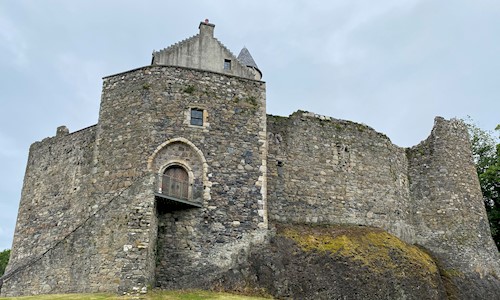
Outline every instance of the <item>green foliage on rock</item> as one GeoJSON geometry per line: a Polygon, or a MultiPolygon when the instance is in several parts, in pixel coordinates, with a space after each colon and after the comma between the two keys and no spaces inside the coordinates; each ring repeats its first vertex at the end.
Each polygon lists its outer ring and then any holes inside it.
{"type": "MultiPolygon", "coordinates": [[[[468,120],[466,121],[469,131],[474,161],[479,179],[485,205],[493,238],[498,249],[500,249],[500,145],[499,140],[492,132],[484,131],[468,120]]],[[[500,124],[494,129],[500,134],[500,124]]]]}
{"type": "Polygon", "coordinates": [[[188,94],[193,94],[196,90],[196,89],[193,85],[189,85],[185,88],[184,88],[183,92],[187,93],[188,94]]]}
{"type": "Polygon", "coordinates": [[[0,275],[1,277],[4,273],[9,260],[10,254],[10,249],[7,249],[0,252],[0,275]]]}

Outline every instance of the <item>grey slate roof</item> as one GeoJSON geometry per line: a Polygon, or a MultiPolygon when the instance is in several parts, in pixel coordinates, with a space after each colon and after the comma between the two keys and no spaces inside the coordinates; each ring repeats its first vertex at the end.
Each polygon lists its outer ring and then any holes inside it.
{"type": "Polygon", "coordinates": [[[237,58],[242,64],[246,66],[255,68],[255,69],[259,70],[258,66],[257,65],[252,57],[250,53],[246,47],[244,47],[240,52],[237,58]]]}

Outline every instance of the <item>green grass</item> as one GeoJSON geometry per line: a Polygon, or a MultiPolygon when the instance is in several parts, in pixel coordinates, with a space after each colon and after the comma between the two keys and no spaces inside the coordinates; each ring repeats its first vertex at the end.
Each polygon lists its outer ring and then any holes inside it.
{"type": "Polygon", "coordinates": [[[24,296],[22,297],[8,297],[4,298],[4,297],[0,298],[2,300],[25,300],[23,299],[30,300],[86,300],[102,300],[117,299],[121,299],[115,295],[103,294],[60,294],[62,295],[56,294],[52,294],[50,295],[24,296]]]}
{"type": "Polygon", "coordinates": [[[144,299],[151,300],[200,300],[206,300],[210,299],[217,300],[259,300],[270,299],[268,298],[256,297],[250,296],[238,295],[227,293],[218,292],[198,291],[155,291],[147,295],[149,298],[144,299]]]}
{"type": "Polygon", "coordinates": [[[0,300],[116,300],[138,299],[149,300],[217,300],[262,300],[270,298],[254,297],[217,292],[199,291],[153,291],[145,295],[135,296],[120,296],[109,294],[75,294],[53,295],[43,295],[33,296],[0,298],[0,300]]]}

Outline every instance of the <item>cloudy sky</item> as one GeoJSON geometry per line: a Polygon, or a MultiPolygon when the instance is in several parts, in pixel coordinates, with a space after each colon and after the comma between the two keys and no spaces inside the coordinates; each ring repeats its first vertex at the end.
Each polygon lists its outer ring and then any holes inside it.
{"type": "Polygon", "coordinates": [[[215,25],[215,36],[237,55],[243,45],[248,48],[262,71],[267,85],[267,113],[286,116],[299,109],[366,124],[389,136],[393,143],[405,147],[417,144],[429,135],[435,116],[463,118],[469,115],[484,129],[493,129],[500,121],[500,2],[496,0],[411,0],[249,1],[147,1],[102,0],[40,1],[0,0],[0,250],[11,247],[13,233],[29,146],[33,142],[54,135],[58,126],[65,125],[72,131],[96,124],[98,115],[102,77],[150,64],[152,52],[198,33],[199,22],[207,18],[215,25]]]}

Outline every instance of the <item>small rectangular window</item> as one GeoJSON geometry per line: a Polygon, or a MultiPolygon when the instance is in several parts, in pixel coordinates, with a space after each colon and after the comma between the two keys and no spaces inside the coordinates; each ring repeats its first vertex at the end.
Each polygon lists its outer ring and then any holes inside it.
{"type": "Polygon", "coordinates": [[[190,124],[193,125],[199,126],[203,126],[203,110],[201,109],[191,108],[191,113],[190,124]]]}
{"type": "Polygon", "coordinates": [[[231,70],[231,60],[227,59],[225,59],[224,62],[224,70],[231,70]]]}

